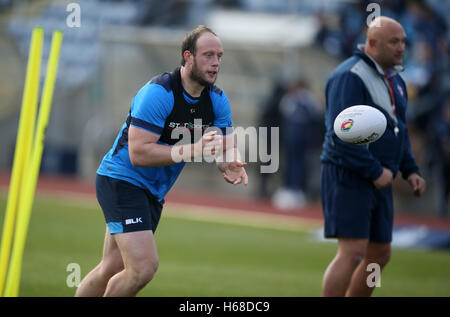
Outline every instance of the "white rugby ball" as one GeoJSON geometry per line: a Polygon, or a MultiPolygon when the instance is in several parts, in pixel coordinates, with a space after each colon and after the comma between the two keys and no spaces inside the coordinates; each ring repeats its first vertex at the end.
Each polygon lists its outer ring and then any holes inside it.
{"type": "Polygon", "coordinates": [[[334,131],[338,138],[345,142],[360,145],[371,143],[379,139],[383,134],[385,132],[387,123],[385,115],[380,111],[373,107],[365,105],[356,105],[344,109],[336,118],[334,122],[334,131]]]}

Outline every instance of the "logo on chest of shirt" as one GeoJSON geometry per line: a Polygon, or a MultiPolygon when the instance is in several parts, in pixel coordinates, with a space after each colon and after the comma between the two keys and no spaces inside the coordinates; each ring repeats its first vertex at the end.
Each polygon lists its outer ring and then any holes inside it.
{"type": "Polygon", "coordinates": [[[181,123],[171,121],[168,124],[169,129],[184,128],[186,128],[190,130],[197,129],[202,129],[204,130],[209,128],[210,126],[211,128],[212,123],[207,124],[195,123],[191,122],[181,123]]]}

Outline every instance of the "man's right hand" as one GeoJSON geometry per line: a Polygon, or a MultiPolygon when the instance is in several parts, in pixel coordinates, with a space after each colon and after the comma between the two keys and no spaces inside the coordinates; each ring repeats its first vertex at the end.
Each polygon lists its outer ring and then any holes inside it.
{"type": "Polygon", "coordinates": [[[383,171],[381,175],[375,180],[373,182],[374,186],[378,189],[382,189],[392,185],[393,180],[393,176],[392,172],[388,169],[383,167],[383,171]]]}
{"type": "Polygon", "coordinates": [[[217,154],[216,153],[216,150],[221,150],[223,145],[223,136],[221,135],[217,135],[217,131],[212,131],[203,135],[201,139],[196,142],[197,143],[193,145],[194,149],[193,154],[194,152],[194,158],[196,157],[200,157],[206,153],[213,155],[217,154]]]}

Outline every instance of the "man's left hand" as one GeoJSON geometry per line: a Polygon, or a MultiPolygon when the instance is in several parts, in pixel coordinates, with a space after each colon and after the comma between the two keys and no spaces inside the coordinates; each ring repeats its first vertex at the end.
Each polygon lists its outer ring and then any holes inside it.
{"type": "Polygon", "coordinates": [[[422,195],[426,188],[426,182],[421,176],[416,173],[412,173],[414,174],[409,175],[407,180],[413,190],[415,196],[419,197],[422,195]]]}
{"type": "Polygon", "coordinates": [[[246,186],[248,183],[248,177],[244,168],[247,164],[248,163],[237,162],[239,161],[234,161],[229,163],[227,163],[225,168],[223,174],[224,179],[229,183],[235,185],[240,184],[242,181],[246,186]]]}

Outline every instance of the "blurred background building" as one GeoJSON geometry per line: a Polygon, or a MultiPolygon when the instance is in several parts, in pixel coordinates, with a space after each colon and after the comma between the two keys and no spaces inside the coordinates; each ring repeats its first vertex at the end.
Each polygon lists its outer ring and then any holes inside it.
{"type": "MultiPolygon", "coordinates": [[[[400,20],[408,36],[404,78],[407,83],[410,106],[408,114],[413,151],[430,188],[423,200],[411,197],[406,183],[396,178],[396,208],[417,213],[449,215],[450,97],[449,30],[450,2],[434,0],[351,1],[263,0],[125,0],[121,1],[81,0],[76,1],[26,0],[0,0],[0,148],[0,170],[9,170],[12,164],[31,30],[39,24],[45,28],[44,61],[47,60],[52,30],[59,29],[65,32],[54,98],[42,164],[42,173],[68,175],[93,181],[98,164],[110,147],[127,115],[132,98],[142,86],[156,74],[178,67],[181,56],[180,44],[185,34],[201,23],[213,29],[222,40],[225,52],[217,85],[224,89],[230,99],[235,127],[280,127],[280,170],[273,174],[260,174],[260,163],[250,161],[248,169],[250,184],[244,189],[230,186],[223,181],[213,164],[188,164],[175,187],[259,197],[271,201],[279,208],[294,208],[319,201],[320,154],[323,132],[324,84],[334,67],[351,54],[357,43],[363,42],[369,3],[379,3],[382,14],[400,20]],[[80,4],[80,27],[69,27],[66,20],[71,12],[66,10],[69,3],[80,4]]],[[[248,154],[248,148],[241,148],[241,152],[248,154]]]]}

